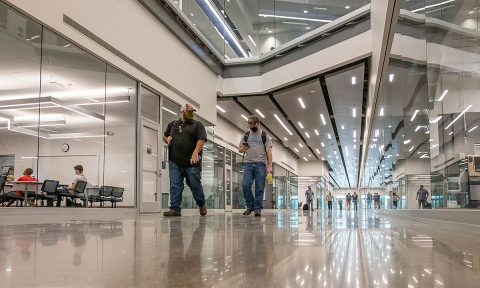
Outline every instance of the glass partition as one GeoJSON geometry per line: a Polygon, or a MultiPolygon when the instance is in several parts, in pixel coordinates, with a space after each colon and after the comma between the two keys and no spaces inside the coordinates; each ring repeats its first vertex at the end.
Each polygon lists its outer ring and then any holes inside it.
{"type": "Polygon", "coordinates": [[[287,202],[288,184],[287,182],[288,178],[288,172],[286,169],[275,163],[273,165],[273,187],[274,195],[273,199],[276,199],[276,209],[287,209],[287,205],[291,204],[287,202]]]}
{"type": "Polygon", "coordinates": [[[299,198],[298,176],[295,174],[291,172],[289,172],[290,193],[290,209],[298,209],[299,198]]]}
{"type": "Polygon", "coordinates": [[[370,3],[370,0],[364,0],[343,2],[339,1],[330,1],[326,2],[321,0],[303,1],[254,0],[241,1],[221,0],[170,0],[171,4],[178,9],[205,38],[221,58],[228,59],[257,57],[276,49],[292,40],[308,33],[370,3]]]}
{"type": "MultiPolygon", "coordinates": [[[[74,165],[82,165],[84,177],[88,180],[87,189],[96,188],[104,185],[118,187],[123,191],[123,198],[118,197],[118,206],[134,207],[135,184],[136,126],[137,112],[136,90],[137,82],[54,32],[38,24],[12,9],[3,2],[0,2],[0,77],[0,162],[3,176],[7,178],[8,182],[3,192],[8,204],[39,206],[47,204],[38,184],[35,188],[28,187],[27,202],[19,203],[18,196],[26,193],[15,192],[15,182],[23,174],[28,174],[25,168],[32,168],[35,181],[54,180],[65,186],[75,183],[74,165]]],[[[83,204],[81,199],[76,199],[77,204],[83,204]]],[[[67,203],[65,199],[59,204],[63,205],[67,203]]],[[[92,201],[95,206],[99,202],[92,201]]]]}

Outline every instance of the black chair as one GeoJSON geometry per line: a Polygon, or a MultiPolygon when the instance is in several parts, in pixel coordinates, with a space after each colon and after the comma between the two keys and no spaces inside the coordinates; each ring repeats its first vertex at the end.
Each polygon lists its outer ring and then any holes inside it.
{"type": "Polygon", "coordinates": [[[85,189],[87,185],[87,183],[88,182],[79,180],[79,181],[76,182],[75,187],[73,191],[74,193],[69,196],[72,200],[75,199],[80,199],[83,201],[83,205],[85,208],[87,204],[87,200],[85,194],[85,189]]]}
{"type": "Polygon", "coordinates": [[[111,198],[112,208],[115,207],[116,207],[117,203],[122,202],[123,202],[123,198],[124,188],[118,187],[114,187],[113,190],[111,198]]]}
{"type": "Polygon", "coordinates": [[[100,202],[100,207],[103,207],[103,202],[107,201],[111,201],[114,188],[113,186],[102,186],[99,190],[99,194],[97,195],[89,195],[88,198],[88,202],[90,202],[92,208],[94,202],[100,202]]]}
{"type": "Polygon", "coordinates": [[[59,185],[59,181],[51,180],[45,180],[43,183],[41,188],[42,194],[41,196],[42,206],[44,206],[44,201],[47,201],[47,206],[53,206],[53,201],[57,201],[57,190],[59,185]]]}

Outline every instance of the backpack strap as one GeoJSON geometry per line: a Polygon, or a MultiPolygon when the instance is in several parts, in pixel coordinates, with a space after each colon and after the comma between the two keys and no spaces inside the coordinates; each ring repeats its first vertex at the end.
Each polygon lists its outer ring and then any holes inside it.
{"type": "Polygon", "coordinates": [[[266,158],[267,158],[266,142],[267,136],[266,132],[263,129],[262,132],[262,136],[261,134],[262,140],[264,147],[266,158]]]}
{"type": "MultiPolygon", "coordinates": [[[[248,139],[250,134],[250,130],[246,132],[245,133],[243,137],[243,142],[248,142],[248,139]]],[[[244,161],[244,159],[246,152],[244,152],[242,156],[242,165],[244,161]]]]}

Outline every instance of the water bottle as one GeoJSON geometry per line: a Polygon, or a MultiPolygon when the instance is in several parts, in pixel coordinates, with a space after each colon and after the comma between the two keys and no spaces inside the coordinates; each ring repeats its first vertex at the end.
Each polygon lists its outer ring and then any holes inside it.
{"type": "Polygon", "coordinates": [[[266,176],[267,184],[272,184],[273,180],[273,176],[272,173],[268,173],[266,176]]]}

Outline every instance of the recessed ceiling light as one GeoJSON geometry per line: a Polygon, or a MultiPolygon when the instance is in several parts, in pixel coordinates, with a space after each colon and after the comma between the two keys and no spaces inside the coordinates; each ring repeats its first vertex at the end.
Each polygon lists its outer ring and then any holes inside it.
{"type": "Polygon", "coordinates": [[[412,141],[409,139],[407,140],[405,140],[404,143],[405,145],[410,143],[412,141]]]}
{"type": "Polygon", "coordinates": [[[343,126],[342,124],[341,129],[344,130],[345,128],[344,124],[343,126]]]}
{"type": "Polygon", "coordinates": [[[467,13],[472,14],[475,12],[472,10],[467,13]]]}
{"type": "Polygon", "coordinates": [[[303,157],[304,160],[308,162],[308,159],[305,157],[303,157]]]}
{"type": "Polygon", "coordinates": [[[323,114],[320,114],[320,117],[323,125],[326,126],[326,122],[323,114]]]}
{"type": "Polygon", "coordinates": [[[320,153],[320,152],[318,148],[317,147],[316,151],[319,155],[320,153]]]}
{"type": "Polygon", "coordinates": [[[308,12],[308,10],[304,10],[303,13],[307,14],[308,12]]]}
{"type": "Polygon", "coordinates": [[[354,76],[352,76],[351,81],[352,85],[355,85],[356,83],[356,77],[354,76]]]}
{"type": "Polygon", "coordinates": [[[299,97],[298,100],[302,108],[305,109],[306,107],[302,99],[302,98],[299,97]]]}
{"type": "Polygon", "coordinates": [[[216,104],[216,108],[223,113],[227,112],[225,111],[227,110],[224,110],[221,106],[217,105],[216,104]]]}
{"type": "Polygon", "coordinates": [[[316,92],[316,91],[312,89],[311,91],[310,89],[310,93],[312,93],[312,94],[316,92]]]}
{"type": "Polygon", "coordinates": [[[331,139],[331,137],[330,133],[327,133],[328,140],[329,139],[331,139]]]}
{"type": "Polygon", "coordinates": [[[300,151],[296,148],[293,149],[298,153],[300,151]]]}
{"type": "Polygon", "coordinates": [[[421,111],[419,110],[415,110],[414,114],[412,116],[410,121],[413,122],[416,117],[416,115],[419,114],[417,113],[421,111]]]}
{"type": "Polygon", "coordinates": [[[394,74],[389,74],[389,81],[392,82],[393,82],[394,78],[394,74]]]}
{"type": "Polygon", "coordinates": [[[247,121],[248,121],[248,119],[245,115],[241,114],[241,117],[247,121]]]}
{"type": "Polygon", "coordinates": [[[384,116],[384,108],[383,105],[380,109],[379,116],[384,116]]]}
{"type": "Polygon", "coordinates": [[[321,146],[324,147],[325,147],[325,145],[322,141],[321,143],[321,146]]]}
{"type": "Polygon", "coordinates": [[[306,30],[310,30],[311,29],[309,25],[308,27],[307,25],[306,30]]]}
{"type": "Polygon", "coordinates": [[[416,146],[411,146],[411,148],[407,151],[411,152],[415,147],[416,146]]]}
{"type": "Polygon", "coordinates": [[[452,122],[445,127],[445,131],[446,130],[449,128],[460,118],[473,106],[471,105],[470,105],[462,111],[452,122]]]}
{"type": "Polygon", "coordinates": [[[297,122],[301,129],[304,129],[304,127],[302,123],[301,122],[297,122]]]}
{"type": "Polygon", "coordinates": [[[351,8],[348,4],[346,7],[345,5],[345,9],[347,9],[347,10],[351,8]]]}
{"type": "Polygon", "coordinates": [[[256,43],[251,36],[252,35],[247,35],[247,36],[254,46],[256,47],[258,45],[256,43]]]}
{"type": "Polygon", "coordinates": [[[478,126],[476,126],[472,127],[469,131],[468,129],[468,132],[471,132],[478,128],[478,126]]]}
{"type": "Polygon", "coordinates": [[[319,134],[318,130],[315,129],[314,131],[317,136],[319,135],[319,134]]]}
{"type": "Polygon", "coordinates": [[[274,116],[276,119],[281,125],[289,134],[289,135],[293,136],[293,134],[288,128],[275,113],[274,116]]]}
{"type": "Polygon", "coordinates": [[[440,101],[438,102],[442,101],[449,91],[448,89],[446,90],[442,93],[442,95],[435,101],[440,101]]]}
{"type": "Polygon", "coordinates": [[[352,108],[352,117],[355,118],[356,116],[356,108],[352,108]]]}
{"type": "Polygon", "coordinates": [[[309,138],[310,138],[310,136],[308,132],[305,132],[306,137],[309,138]]]}
{"type": "Polygon", "coordinates": [[[288,138],[284,137],[283,139],[286,141],[288,141],[288,138]]]}
{"type": "Polygon", "coordinates": [[[354,129],[353,134],[353,138],[356,138],[357,134],[356,136],[356,129],[354,129]]]}
{"type": "Polygon", "coordinates": [[[303,148],[303,145],[300,143],[298,143],[299,147],[303,148]]]}
{"type": "Polygon", "coordinates": [[[270,34],[274,32],[271,30],[269,30],[268,33],[270,33],[270,34]]]}
{"type": "Polygon", "coordinates": [[[260,114],[258,115],[261,116],[263,118],[265,118],[264,114],[260,111],[257,109],[254,110],[258,113],[256,114],[260,114]]]}

